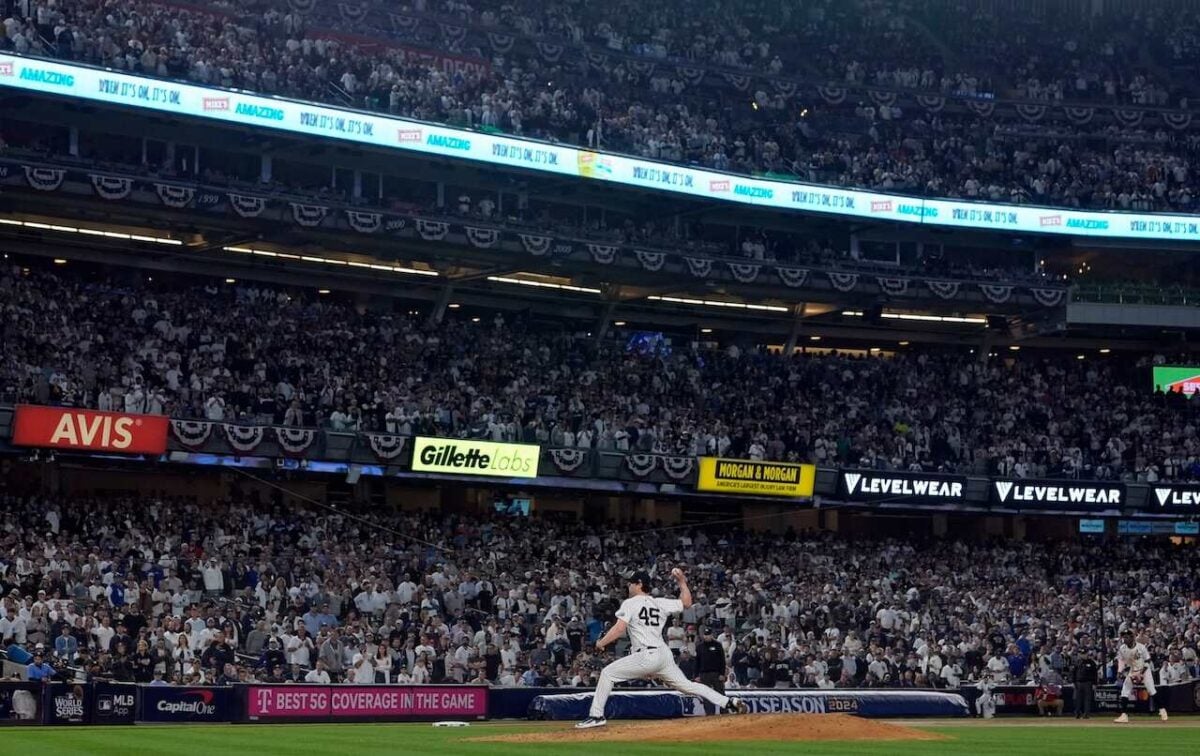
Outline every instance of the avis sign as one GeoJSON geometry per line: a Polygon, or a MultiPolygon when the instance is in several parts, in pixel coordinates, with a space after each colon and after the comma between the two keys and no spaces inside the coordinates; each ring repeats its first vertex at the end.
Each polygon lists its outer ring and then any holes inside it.
{"type": "Polygon", "coordinates": [[[137,415],[66,408],[21,405],[15,409],[12,444],[19,446],[141,454],[161,454],[166,450],[168,423],[167,417],[152,415],[137,415]]]}
{"type": "Polygon", "coordinates": [[[992,483],[994,499],[999,505],[1019,509],[1088,510],[1119,509],[1124,506],[1126,499],[1126,486],[1121,483],[1091,482],[1085,481],[1023,480],[997,480],[992,483]]]}

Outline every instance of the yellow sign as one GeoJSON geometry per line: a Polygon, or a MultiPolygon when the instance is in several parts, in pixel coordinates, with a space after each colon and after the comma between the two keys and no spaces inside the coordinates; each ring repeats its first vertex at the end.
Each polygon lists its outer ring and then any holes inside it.
{"type": "Polygon", "coordinates": [[[412,471],[476,475],[487,475],[529,478],[537,478],[540,449],[538,445],[511,444],[476,440],[461,440],[421,437],[416,437],[412,460],[412,471]]]}
{"type": "Polygon", "coordinates": [[[752,494],[799,497],[811,497],[813,493],[816,469],[814,465],[767,462],[702,457],[699,461],[698,490],[737,494],[752,494]]]}

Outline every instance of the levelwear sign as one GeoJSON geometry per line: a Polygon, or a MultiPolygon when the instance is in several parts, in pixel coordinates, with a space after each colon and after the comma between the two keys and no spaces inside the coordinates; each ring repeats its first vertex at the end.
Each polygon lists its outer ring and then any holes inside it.
{"type": "Polygon", "coordinates": [[[413,448],[412,470],[422,472],[433,472],[472,475],[486,475],[527,478],[537,478],[540,447],[536,445],[513,444],[472,440],[457,440],[422,437],[417,437],[413,448]]]}
{"type": "Polygon", "coordinates": [[[992,483],[995,500],[1001,505],[1018,508],[1089,509],[1103,509],[1122,508],[1126,499],[1126,489],[1124,484],[1099,482],[1026,480],[997,480],[992,483]]]}
{"type": "Polygon", "coordinates": [[[91,411],[82,409],[21,405],[16,408],[13,423],[13,445],[24,446],[140,454],[161,454],[166,450],[168,421],[164,416],[91,411]]]}
{"type": "Polygon", "coordinates": [[[875,501],[932,503],[939,502],[958,502],[966,500],[966,476],[865,470],[842,470],[839,475],[839,493],[845,498],[857,501],[875,501]]]}
{"type": "Polygon", "coordinates": [[[1145,505],[1150,509],[1159,509],[1171,511],[1186,511],[1195,512],[1200,511],[1200,485],[1157,484],[1151,487],[1149,499],[1145,505]]]}
{"type": "Polygon", "coordinates": [[[697,489],[701,491],[800,497],[812,497],[815,479],[815,465],[750,461],[703,457],[699,461],[697,489]]]}

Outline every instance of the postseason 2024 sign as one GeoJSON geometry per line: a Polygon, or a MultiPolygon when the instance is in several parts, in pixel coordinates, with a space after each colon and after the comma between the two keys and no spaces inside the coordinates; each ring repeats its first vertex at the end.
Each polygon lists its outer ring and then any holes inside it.
{"type": "Polygon", "coordinates": [[[928,504],[965,502],[967,494],[967,480],[966,476],[926,473],[915,473],[896,471],[857,470],[840,470],[839,475],[839,494],[848,501],[928,504]]]}

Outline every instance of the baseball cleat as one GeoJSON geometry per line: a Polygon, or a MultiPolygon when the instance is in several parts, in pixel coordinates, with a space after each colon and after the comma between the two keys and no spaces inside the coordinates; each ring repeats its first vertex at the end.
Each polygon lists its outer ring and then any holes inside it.
{"type": "Polygon", "coordinates": [[[748,707],[745,702],[740,699],[734,698],[730,698],[728,703],[724,709],[724,713],[729,714],[745,714],[749,712],[748,707]]]}
{"type": "Polygon", "coordinates": [[[1123,713],[1115,719],[1114,718],[1114,723],[1129,723],[1129,717],[1127,713],[1123,713]]]}
{"type": "Polygon", "coordinates": [[[1167,710],[1164,708],[1159,708],[1159,716],[1162,721],[1168,721],[1169,718],[1167,710]]]}
{"type": "Polygon", "coordinates": [[[607,725],[607,719],[600,717],[589,717],[575,725],[575,729],[587,729],[601,727],[607,725]]]}

